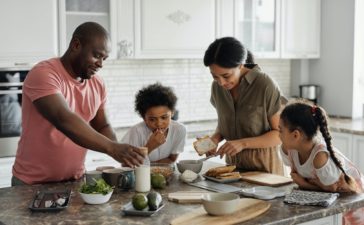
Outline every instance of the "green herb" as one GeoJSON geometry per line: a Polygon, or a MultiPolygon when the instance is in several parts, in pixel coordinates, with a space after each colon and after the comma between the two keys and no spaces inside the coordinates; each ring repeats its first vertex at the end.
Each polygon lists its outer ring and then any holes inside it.
{"type": "Polygon", "coordinates": [[[101,194],[105,195],[112,191],[113,188],[104,181],[105,180],[101,178],[96,180],[94,185],[89,185],[85,183],[81,186],[80,191],[81,193],[90,194],[101,194]]]}

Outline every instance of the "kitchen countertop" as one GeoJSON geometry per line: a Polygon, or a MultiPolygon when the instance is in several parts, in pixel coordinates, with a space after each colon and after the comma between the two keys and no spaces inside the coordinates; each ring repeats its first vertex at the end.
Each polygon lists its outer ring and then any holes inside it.
{"type": "Polygon", "coordinates": [[[329,123],[330,129],[331,131],[347,133],[360,135],[364,135],[364,119],[362,118],[354,119],[346,118],[334,117],[330,117],[329,119],[329,123]]]}
{"type": "MultiPolygon", "coordinates": [[[[135,192],[133,191],[114,193],[109,202],[101,205],[88,205],[83,202],[77,190],[80,185],[80,182],[73,182],[27,186],[20,186],[0,189],[0,224],[102,224],[168,224],[173,219],[201,207],[199,204],[179,204],[167,201],[167,197],[168,193],[178,191],[198,191],[203,190],[185,184],[178,181],[178,172],[176,172],[172,181],[165,189],[160,191],[166,206],[152,217],[138,217],[124,216],[121,212],[122,205],[128,203],[135,192]],[[36,191],[40,189],[45,190],[63,190],[69,187],[73,192],[68,208],[58,212],[31,212],[28,207],[36,191]]],[[[357,208],[364,207],[364,194],[359,195],[341,195],[334,204],[326,208],[314,206],[309,206],[291,205],[283,203],[283,198],[279,198],[269,201],[271,205],[270,209],[265,213],[251,220],[241,223],[245,225],[266,224],[276,225],[281,224],[294,224],[316,219],[340,213],[357,208]]],[[[204,163],[203,171],[220,164],[213,163],[208,161],[204,163]]],[[[239,182],[234,185],[240,185],[243,183],[239,182]]],[[[252,185],[244,182],[243,185],[252,185]]]]}

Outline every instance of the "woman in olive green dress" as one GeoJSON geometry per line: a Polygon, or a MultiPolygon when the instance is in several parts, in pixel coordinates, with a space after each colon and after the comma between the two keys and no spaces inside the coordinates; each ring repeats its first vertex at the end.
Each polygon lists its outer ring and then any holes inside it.
{"type": "Polygon", "coordinates": [[[226,37],[215,40],[208,48],[205,53],[204,60],[204,65],[209,67],[211,73],[214,80],[212,84],[211,93],[211,104],[215,107],[218,117],[218,125],[215,132],[210,138],[217,144],[225,139],[226,141],[218,150],[210,151],[209,154],[217,154],[221,156],[226,155],[226,160],[228,164],[236,165],[238,169],[252,171],[260,171],[278,174],[283,174],[283,164],[279,154],[278,147],[281,143],[279,137],[278,127],[279,121],[279,113],[281,105],[281,96],[279,88],[274,81],[255,64],[253,56],[239,41],[231,37],[226,37]]]}

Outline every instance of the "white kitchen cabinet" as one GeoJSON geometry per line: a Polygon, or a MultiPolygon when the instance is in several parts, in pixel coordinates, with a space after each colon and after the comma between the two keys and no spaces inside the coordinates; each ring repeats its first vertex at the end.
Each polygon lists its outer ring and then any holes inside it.
{"type": "Polygon", "coordinates": [[[202,58],[205,50],[211,42],[215,39],[217,31],[216,24],[216,1],[176,0],[140,0],[130,1],[126,0],[119,3],[118,30],[119,57],[142,58],[202,58]],[[130,8],[134,9],[134,15],[129,11],[130,8]]]}
{"type": "Polygon", "coordinates": [[[281,30],[282,28],[281,37],[281,54],[282,58],[319,58],[320,54],[320,36],[321,0],[282,0],[281,21],[282,21],[281,30]]]}
{"type": "Polygon", "coordinates": [[[0,26],[1,33],[0,38],[0,64],[3,66],[8,66],[12,67],[17,66],[30,66],[38,61],[47,59],[58,55],[58,34],[57,11],[57,0],[36,0],[32,1],[24,0],[1,0],[0,15],[1,15],[0,26]]]}
{"type": "Polygon", "coordinates": [[[362,135],[353,135],[353,155],[354,163],[359,169],[363,174],[364,172],[364,136],[362,135]]]}
{"type": "Polygon", "coordinates": [[[331,132],[332,140],[332,144],[343,154],[349,159],[352,160],[353,158],[353,150],[352,152],[353,146],[353,138],[352,134],[339,132],[331,132]]]}
{"type": "Polygon", "coordinates": [[[301,225],[342,225],[342,213],[338,214],[322,218],[306,222],[298,224],[301,225]]]}
{"type": "Polygon", "coordinates": [[[111,41],[111,51],[109,54],[109,58],[114,59],[116,58],[116,35],[117,31],[116,23],[117,13],[115,0],[59,0],[59,10],[60,38],[60,55],[63,55],[68,47],[73,33],[77,26],[85,22],[89,21],[96,22],[100,24],[109,32],[111,41]]]}
{"type": "Polygon", "coordinates": [[[279,44],[280,36],[280,0],[237,0],[234,15],[236,15],[235,22],[235,37],[241,41],[248,49],[252,51],[255,56],[262,58],[275,58],[279,57],[279,52],[280,48],[279,44]]]}
{"type": "Polygon", "coordinates": [[[297,0],[235,0],[234,27],[233,35],[243,43],[247,48],[251,50],[256,57],[263,58],[317,58],[320,54],[320,0],[307,0],[303,1],[297,0]]]}

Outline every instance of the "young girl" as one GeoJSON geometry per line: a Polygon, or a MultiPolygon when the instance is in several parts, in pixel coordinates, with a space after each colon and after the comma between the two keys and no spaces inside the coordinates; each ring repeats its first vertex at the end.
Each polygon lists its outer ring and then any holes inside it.
{"type": "Polygon", "coordinates": [[[354,165],[343,155],[333,147],[330,133],[328,129],[327,118],[325,111],[320,107],[304,102],[298,102],[287,105],[281,113],[279,127],[282,144],[281,153],[285,164],[291,167],[291,176],[293,180],[300,188],[304,189],[333,192],[352,192],[361,193],[364,189],[364,177],[354,165]],[[320,130],[324,141],[317,135],[317,130],[320,130]]]}
{"type": "Polygon", "coordinates": [[[122,143],[127,143],[136,146],[143,146],[148,148],[149,158],[150,162],[164,162],[168,163],[175,162],[179,153],[183,152],[186,138],[186,128],[179,122],[171,120],[171,118],[174,112],[177,99],[171,88],[163,86],[158,83],[143,88],[136,94],[135,105],[135,109],[144,120],[130,128],[130,129],[121,140],[122,143]]]}

